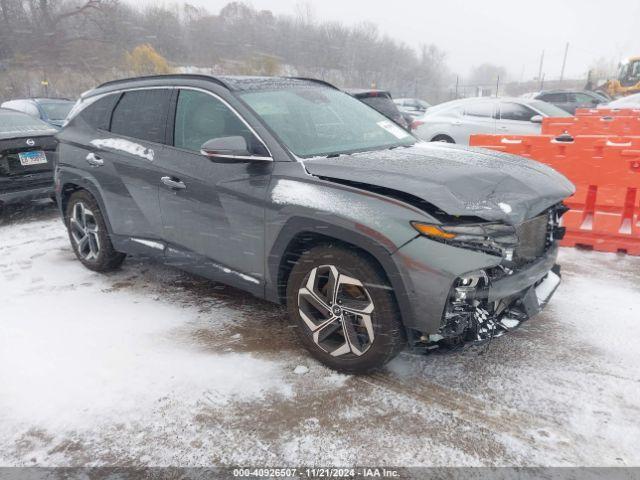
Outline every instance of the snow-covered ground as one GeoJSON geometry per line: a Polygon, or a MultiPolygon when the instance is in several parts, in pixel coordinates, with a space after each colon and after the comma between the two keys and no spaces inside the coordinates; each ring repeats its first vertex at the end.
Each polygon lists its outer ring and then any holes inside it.
{"type": "Polygon", "coordinates": [[[83,465],[337,465],[640,465],[640,258],[564,249],[561,254],[564,282],[546,311],[514,333],[493,341],[486,352],[471,351],[416,356],[404,352],[381,373],[364,377],[339,375],[311,360],[297,343],[283,310],[239,291],[143,260],[128,259],[120,271],[104,276],[84,269],[71,252],[65,230],[52,207],[40,207],[28,214],[18,214],[0,226],[0,465],[78,466],[83,465]]]}

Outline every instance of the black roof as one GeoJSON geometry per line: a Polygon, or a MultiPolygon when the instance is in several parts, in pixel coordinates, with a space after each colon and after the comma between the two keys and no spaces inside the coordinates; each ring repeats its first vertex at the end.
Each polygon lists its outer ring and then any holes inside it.
{"type": "Polygon", "coordinates": [[[100,89],[104,87],[111,87],[123,84],[137,82],[165,80],[200,80],[213,82],[232,91],[270,90],[274,89],[304,86],[315,86],[319,85],[331,88],[337,88],[326,81],[316,79],[300,77],[253,76],[233,76],[227,75],[215,76],[196,74],[168,74],[166,75],[157,75],[128,78],[106,82],[95,88],[100,89]]]}

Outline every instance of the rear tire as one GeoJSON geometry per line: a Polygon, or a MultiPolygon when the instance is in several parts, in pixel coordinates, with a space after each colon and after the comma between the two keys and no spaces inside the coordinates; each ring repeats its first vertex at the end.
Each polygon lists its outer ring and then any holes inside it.
{"type": "Polygon", "coordinates": [[[310,249],[302,254],[291,271],[287,286],[287,305],[290,318],[295,320],[299,337],[302,343],[315,358],[326,365],[341,372],[359,374],[366,373],[380,368],[399,353],[406,344],[405,334],[393,292],[379,266],[366,255],[356,250],[334,245],[320,245],[310,249]]]}
{"type": "Polygon", "coordinates": [[[72,194],[67,204],[65,215],[65,222],[74,253],[80,262],[91,271],[105,272],[117,269],[125,259],[125,254],[115,251],[110,239],[105,220],[96,200],[90,193],[82,189],[72,194]]]}

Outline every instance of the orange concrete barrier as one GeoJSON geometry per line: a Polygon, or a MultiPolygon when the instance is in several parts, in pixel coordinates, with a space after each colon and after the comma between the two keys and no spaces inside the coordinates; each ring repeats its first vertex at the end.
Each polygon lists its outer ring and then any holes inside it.
{"type": "Polygon", "coordinates": [[[640,108],[606,108],[596,109],[580,108],[582,109],[577,109],[575,115],[578,116],[640,116],[640,108]]]}
{"type": "Polygon", "coordinates": [[[636,116],[587,116],[565,117],[552,117],[544,118],[542,124],[542,135],[560,135],[565,133],[575,137],[581,135],[604,135],[627,136],[640,136],[640,115],[636,116]]]}
{"type": "Polygon", "coordinates": [[[569,142],[559,141],[554,135],[528,136],[472,135],[470,144],[504,152],[518,154],[545,163],[563,174],[576,185],[576,193],[565,202],[570,209],[563,217],[563,225],[568,230],[561,244],[567,246],[584,245],[599,251],[614,252],[622,251],[632,255],[640,255],[640,137],[577,136],[569,142]]]}

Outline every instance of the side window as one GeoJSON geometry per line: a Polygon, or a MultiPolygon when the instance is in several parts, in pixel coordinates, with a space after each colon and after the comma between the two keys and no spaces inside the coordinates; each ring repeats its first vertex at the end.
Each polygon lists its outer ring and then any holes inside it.
{"type": "Polygon", "coordinates": [[[551,103],[565,103],[568,101],[567,96],[565,93],[549,93],[551,94],[546,94],[540,97],[541,100],[551,103]]]}
{"type": "Polygon", "coordinates": [[[200,152],[201,146],[210,139],[231,136],[240,136],[244,137],[251,153],[263,155],[267,154],[266,149],[234,112],[229,109],[225,104],[213,96],[203,92],[188,90],[180,90],[176,107],[174,134],[174,146],[195,152],[200,152]]]}
{"type": "Polygon", "coordinates": [[[569,94],[569,97],[573,97],[573,102],[578,103],[594,103],[594,98],[586,94],[579,93],[575,93],[573,94],[569,94]]]}
{"type": "Polygon", "coordinates": [[[491,102],[479,102],[468,105],[465,106],[464,113],[465,116],[484,118],[491,118],[494,113],[494,104],[491,102]]]}
{"type": "Polygon", "coordinates": [[[502,120],[529,121],[534,116],[538,114],[526,106],[520,104],[512,103],[501,103],[500,113],[500,117],[502,120]]]}
{"type": "Polygon", "coordinates": [[[77,116],[75,121],[95,129],[108,130],[112,111],[120,95],[119,93],[104,96],[95,101],[82,110],[77,116]]]}
{"type": "Polygon", "coordinates": [[[171,91],[167,89],[151,89],[124,92],[113,112],[111,123],[111,132],[122,135],[158,143],[164,143],[167,117],[171,91]]]}

